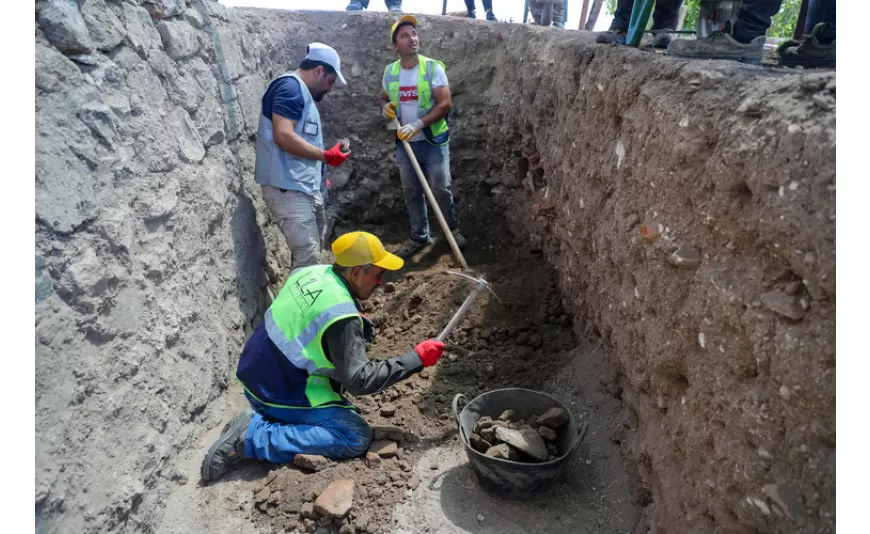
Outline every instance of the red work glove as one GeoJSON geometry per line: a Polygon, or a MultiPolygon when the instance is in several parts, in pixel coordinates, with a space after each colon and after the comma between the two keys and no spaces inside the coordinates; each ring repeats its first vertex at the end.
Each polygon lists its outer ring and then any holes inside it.
{"type": "Polygon", "coordinates": [[[425,368],[436,364],[439,359],[442,355],[445,347],[444,343],[433,339],[429,339],[418,344],[414,349],[421,359],[425,368]]]}
{"type": "Polygon", "coordinates": [[[338,143],[330,149],[323,152],[325,164],[326,163],[331,166],[336,167],[340,166],[350,155],[350,152],[345,153],[341,151],[341,143],[338,143]]]}

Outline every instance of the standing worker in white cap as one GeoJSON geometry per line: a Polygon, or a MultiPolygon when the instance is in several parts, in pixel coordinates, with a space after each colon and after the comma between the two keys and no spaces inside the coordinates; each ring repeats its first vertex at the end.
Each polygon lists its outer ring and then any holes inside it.
{"type": "Polygon", "coordinates": [[[346,86],[346,82],[341,73],[339,56],[333,48],[321,43],[312,43],[307,48],[307,55],[295,71],[285,73],[271,82],[263,97],[256,148],[255,180],[261,187],[264,200],[281,228],[292,254],[291,270],[319,263],[325,221],[324,204],[328,191],[323,164],[338,167],[350,156],[350,152],[342,152],[340,143],[325,151],[319,112],[316,105],[327,93],[331,92],[336,81],[346,86]]]}
{"type": "MultiPolygon", "coordinates": [[[[416,30],[417,19],[410,15],[404,15],[392,26],[390,34],[392,45],[401,59],[385,67],[380,101],[384,117],[389,120],[397,118],[400,124],[397,139],[407,141],[429,184],[458,247],[462,249],[467,241],[459,232],[454,212],[449,159],[449,143],[450,137],[447,117],[453,106],[444,63],[419,54],[419,41],[416,30]]],[[[433,242],[430,236],[425,194],[409,156],[401,143],[397,141],[396,156],[410,222],[410,241],[396,253],[403,258],[409,258],[433,242]]]]}

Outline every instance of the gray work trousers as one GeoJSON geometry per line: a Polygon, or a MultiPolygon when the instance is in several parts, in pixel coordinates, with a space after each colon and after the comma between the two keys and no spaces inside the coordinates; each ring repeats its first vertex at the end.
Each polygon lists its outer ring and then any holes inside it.
{"type": "MultiPolygon", "coordinates": [[[[529,6],[533,19],[536,24],[540,25],[543,5],[538,2],[531,0],[529,6]]],[[[554,5],[553,14],[553,24],[564,23],[564,3],[559,3],[554,5]]]]}
{"type": "Polygon", "coordinates": [[[291,253],[291,271],[297,268],[318,264],[322,247],[323,235],[325,227],[325,217],[323,201],[319,202],[312,196],[294,190],[282,190],[271,186],[261,185],[263,198],[281,229],[291,253]]]}

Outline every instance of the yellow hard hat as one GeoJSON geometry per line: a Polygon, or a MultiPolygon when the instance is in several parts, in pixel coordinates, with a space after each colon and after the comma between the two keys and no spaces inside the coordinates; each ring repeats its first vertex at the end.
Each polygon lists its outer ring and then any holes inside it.
{"type": "Polygon", "coordinates": [[[416,28],[417,24],[417,20],[414,16],[410,15],[403,15],[397,22],[393,24],[390,33],[390,42],[394,44],[395,32],[399,26],[405,23],[409,23],[416,28]]]}
{"type": "Polygon", "coordinates": [[[343,267],[352,267],[372,264],[387,270],[395,271],[403,267],[405,261],[397,256],[386,251],[381,241],[375,235],[365,232],[357,231],[344,234],[334,241],[332,245],[332,250],[336,258],[336,263],[343,267]]]}

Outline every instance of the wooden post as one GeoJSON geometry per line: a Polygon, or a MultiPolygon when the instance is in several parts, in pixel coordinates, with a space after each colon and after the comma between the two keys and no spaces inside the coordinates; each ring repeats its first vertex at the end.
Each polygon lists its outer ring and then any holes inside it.
{"type": "Polygon", "coordinates": [[[808,9],[808,4],[809,0],[802,0],[801,7],[797,19],[795,29],[793,35],[793,39],[798,41],[802,40],[804,33],[804,28],[806,24],[806,21],[808,9]]]}
{"type": "Polygon", "coordinates": [[[684,4],[680,7],[678,23],[675,31],[680,31],[682,28],[688,11],[688,7],[684,4]]]}
{"type": "Polygon", "coordinates": [[[579,30],[584,30],[588,16],[589,8],[589,0],[583,0],[583,4],[582,4],[580,21],[578,27],[579,30]]]}
{"type": "Polygon", "coordinates": [[[589,16],[586,25],[585,29],[590,31],[594,29],[598,17],[600,13],[601,8],[605,0],[593,0],[593,2],[589,16]]]}

